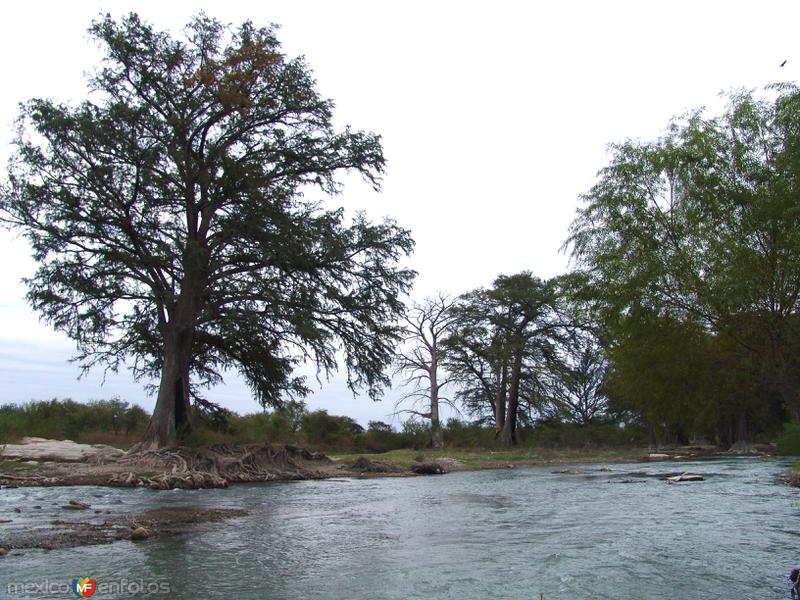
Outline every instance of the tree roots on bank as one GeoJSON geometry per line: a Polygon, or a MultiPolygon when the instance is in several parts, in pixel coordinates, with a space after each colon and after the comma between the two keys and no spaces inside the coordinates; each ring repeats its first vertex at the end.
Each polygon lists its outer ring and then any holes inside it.
{"type": "Polygon", "coordinates": [[[294,446],[273,447],[268,445],[237,447],[219,445],[203,448],[174,447],[142,452],[131,452],[116,461],[121,471],[110,478],[108,483],[112,485],[129,486],[144,486],[154,489],[168,489],[225,488],[230,483],[301,479],[317,479],[325,476],[314,468],[314,463],[331,462],[325,455],[294,446]]]}

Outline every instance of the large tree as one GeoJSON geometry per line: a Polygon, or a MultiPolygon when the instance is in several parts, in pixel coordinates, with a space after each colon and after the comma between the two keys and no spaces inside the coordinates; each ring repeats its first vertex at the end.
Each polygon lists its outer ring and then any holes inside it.
{"type": "Polygon", "coordinates": [[[562,335],[568,324],[562,317],[555,282],[543,281],[526,271],[512,276],[499,276],[490,289],[478,289],[463,295],[454,309],[456,320],[453,334],[447,340],[448,351],[447,367],[460,384],[459,396],[473,414],[490,406],[490,419],[494,422],[498,443],[503,446],[511,446],[517,442],[517,424],[521,414],[530,413],[541,396],[541,375],[554,355],[553,342],[562,335]]]}
{"type": "Polygon", "coordinates": [[[341,351],[351,388],[365,387],[374,398],[388,382],[385,372],[399,336],[394,324],[403,311],[402,294],[408,290],[414,274],[396,263],[413,248],[409,233],[389,221],[371,225],[362,214],[346,224],[342,210],[326,210],[321,198],[339,192],[338,173],[356,171],[377,189],[384,162],[378,135],[332,127],[332,102],[320,97],[304,60],[283,56],[273,28],[255,28],[249,21],[234,29],[203,15],[193,18],[180,39],[154,29],[133,14],[116,23],[110,16],[93,23],[89,30],[105,50],[104,64],[89,78],[90,98],[76,107],[38,98],[22,105],[15,153],[0,201],[0,214],[7,225],[21,229],[31,242],[39,268],[27,282],[29,302],[47,321],[76,340],[84,368],[103,362],[114,370],[128,361],[137,377],[159,377],[156,408],[140,449],[172,444],[182,429],[190,426],[190,398],[199,386],[217,383],[226,369],[238,369],[263,404],[279,405],[285,395],[307,393],[303,378],[292,375],[296,364],[311,360],[325,375],[335,369],[341,351]]]}
{"type": "Polygon", "coordinates": [[[630,141],[613,146],[610,164],[600,172],[597,184],[583,197],[584,204],[572,226],[571,245],[577,263],[592,280],[598,297],[606,307],[607,322],[613,326],[645,313],[660,323],[683,323],[691,329],[699,326],[725,346],[731,341],[750,356],[744,359],[747,365],[758,365],[763,397],[780,397],[785,407],[800,419],[800,363],[797,359],[800,340],[800,225],[800,91],[793,86],[774,86],[761,96],[746,92],[731,93],[727,110],[716,118],[697,110],[673,122],[660,140],[646,142],[630,141]]]}

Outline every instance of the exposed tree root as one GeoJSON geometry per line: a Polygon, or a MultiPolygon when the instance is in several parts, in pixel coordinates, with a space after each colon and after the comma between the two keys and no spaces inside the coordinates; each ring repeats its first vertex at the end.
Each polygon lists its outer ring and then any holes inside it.
{"type": "Polygon", "coordinates": [[[146,451],[132,451],[117,461],[117,465],[125,471],[112,476],[107,483],[123,486],[145,486],[154,489],[168,489],[223,488],[230,483],[298,479],[314,479],[326,476],[314,468],[313,462],[331,462],[326,456],[295,446],[274,447],[266,445],[235,447],[219,445],[205,448],[177,447],[146,451]]]}

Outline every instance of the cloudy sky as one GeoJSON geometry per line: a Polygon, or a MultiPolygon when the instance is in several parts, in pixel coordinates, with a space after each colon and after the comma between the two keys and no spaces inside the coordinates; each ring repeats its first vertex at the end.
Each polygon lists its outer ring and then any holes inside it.
{"type": "MultiPolygon", "coordinates": [[[[133,10],[158,27],[176,32],[199,10],[229,23],[280,24],[279,36],[288,55],[304,55],[317,76],[319,91],[336,102],[336,122],[381,133],[389,166],[379,195],[360,182],[347,180],[344,194],[334,201],[351,210],[364,209],[373,219],[388,215],[412,231],[417,245],[411,264],[419,273],[413,297],[420,298],[439,290],[457,294],[490,283],[497,274],[528,270],[547,278],[567,269],[567,258],[559,252],[582,192],[587,190],[608,157],[605,145],[625,138],[655,138],[674,115],[703,106],[719,111],[719,92],[735,88],[758,88],[775,81],[795,81],[800,70],[797,29],[800,6],[797,2],[485,2],[347,2],[343,1],[239,2],[74,1],[70,2],[17,2],[0,4],[0,51],[3,83],[0,87],[0,162],[8,160],[18,102],[37,96],[77,102],[86,94],[84,74],[98,64],[101,52],[85,32],[91,20],[106,12],[118,17],[133,10]]],[[[75,345],[37,320],[24,301],[25,288],[19,280],[35,270],[26,244],[12,232],[0,231],[0,403],[57,397],[86,400],[116,395],[150,409],[154,403],[127,374],[92,373],[78,382],[78,367],[68,362],[75,345]]],[[[380,404],[348,393],[339,377],[318,389],[308,404],[359,419],[388,419],[396,391],[380,404]]],[[[234,377],[208,396],[241,413],[259,410],[246,387],[234,377]]]]}

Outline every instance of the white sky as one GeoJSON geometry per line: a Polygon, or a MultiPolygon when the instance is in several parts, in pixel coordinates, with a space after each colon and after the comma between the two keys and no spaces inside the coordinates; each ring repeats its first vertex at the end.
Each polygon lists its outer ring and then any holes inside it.
{"type": "MultiPolygon", "coordinates": [[[[91,20],[106,11],[117,17],[133,10],[158,27],[177,31],[198,11],[235,24],[250,18],[256,25],[281,24],[279,35],[288,56],[304,54],[317,77],[319,91],[336,102],[336,122],[381,133],[388,164],[382,194],[355,180],[336,201],[350,209],[364,208],[373,219],[389,215],[412,232],[417,244],[411,264],[419,273],[413,297],[419,298],[439,290],[458,293],[490,283],[496,275],[528,269],[545,278],[567,270],[567,258],[559,253],[581,193],[587,191],[607,159],[606,144],[624,139],[657,137],[672,116],[700,106],[718,107],[718,92],[736,87],[757,88],[776,81],[795,81],[800,70],[797,29],[800,6],[797,2],[467,2],[337,2],[136,1],[9,2],[0,4],[0,50],[2,73],[0,92],[0,162],[8,160],[18,102],[37,96],[77,102],[85,93],[84,73],[96,66],[101,54],[85,32],[91,20]]],[[[78,369],[67,361],[75,345],[40,322],[25,303],[21,278],[34,272],[25,241],[3,231],[0,235],[0,403],[57,397],[85,400],[116,395],[151,409],[153,402],[126,373],[108,377],[103,387],[101,371],[77,382],[78,369]]],[[[396,393],[381,403],[351,396],[337,378],[309,398],[309,405],[365,421],[388,418],[396,393]]],[[[213,390],[209,397],[238,412],[259,410],[246,387],[234,378],[227,386],[213,390]]]]}

